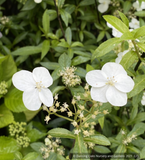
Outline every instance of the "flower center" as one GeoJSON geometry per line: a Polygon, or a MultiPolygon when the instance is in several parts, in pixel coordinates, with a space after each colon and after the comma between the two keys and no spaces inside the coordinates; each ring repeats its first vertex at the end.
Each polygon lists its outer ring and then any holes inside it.
{"type": "Polygon", "coordinates": [[[45,85],[44,87],[41,80],[40,82],[36,82],[36,87],[40,93],[41,89],[41,88],[45,88],[45,85]]]}
{"type": "Polygon", "coordinates": [[[113,77],[107,77],[108,81],[105,83],[108,85],[114,86],[114,84],[118,81],[115,81],[114,75],[113,77]]]}

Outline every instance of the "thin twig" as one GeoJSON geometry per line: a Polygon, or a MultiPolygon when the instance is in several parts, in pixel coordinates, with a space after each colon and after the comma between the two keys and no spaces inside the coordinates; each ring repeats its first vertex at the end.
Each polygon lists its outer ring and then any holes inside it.
{"type": "Polygon", "coordinates": [[[62,25],[59,14],[59,12],[58,8],[56,4],[56,0],[54,0],[54,3],[56,8],[57,16],[59,23],[63,36],[65,40],[66,41],[67,41],[65,35],[62,25]]]}

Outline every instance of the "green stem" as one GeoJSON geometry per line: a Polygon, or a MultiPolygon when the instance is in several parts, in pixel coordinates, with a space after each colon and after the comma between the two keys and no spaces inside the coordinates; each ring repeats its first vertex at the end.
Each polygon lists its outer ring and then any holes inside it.
{"type": "Polygon", "coordinates": [[[133,39],[132,42],[134,46],[136,52],[139,59],[141,60],[141,58],[139,54],[139,51],[136,45],[136,43],[133,39]]]}
{"type": "Polygon", "coordinates": [[[69,121],[73,121],[74,120],[63,116],[56,113],[53,114],[61,118],[65,119],[69,121]]]}

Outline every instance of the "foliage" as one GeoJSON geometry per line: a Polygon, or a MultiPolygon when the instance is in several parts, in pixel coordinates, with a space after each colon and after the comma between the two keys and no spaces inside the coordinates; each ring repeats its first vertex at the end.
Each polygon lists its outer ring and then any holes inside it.
{"type": "MultiPolygon", "coordinates": [[[[43,0],[39,2],[38,0],[1,0],[0,3],[0,160],[12,160],[16,159],[21,160],[60,160],[71,159],[76,160],[78,155],[82,156],[86,155],[88,160],[92,160],[95,155],[97,160],[103,155],[115,155],[119,154],[124,155],[130,154],[145,159],[145,122],[145,101],[143,97],[145,88],[145,9],[144,11],[145,0],[125,0],[98,0],[43,0]],[[94,70],[100,70],[108,62],[116,62],[119,57],[120,63],[127,73],[133,80],[135,84],[133,90],[127,93],[127,104],[121,107],[113,106],[108,103],[104,103],[92,100],[90,92],[90,88],[85,79],[87,72],[94,70]],[[48,69],[53,79],[53,84],[49,88],[53,94],[54,98],[53,106],[49,107],[42,105],[40,109],[36,111],[31,111],[26,108],[23,102],[23,92],[16,89],[12,83],[12,77],[17,71],[24,70],[32,71],[35,68],[41,66],[48,69]],[[125,55],[121,54],[126,51],[125,55]]],[[[81,156],[80,160],[85,159],[81,156]]],[[[130,158],[135,160],[135,157],[130,158]]]]}

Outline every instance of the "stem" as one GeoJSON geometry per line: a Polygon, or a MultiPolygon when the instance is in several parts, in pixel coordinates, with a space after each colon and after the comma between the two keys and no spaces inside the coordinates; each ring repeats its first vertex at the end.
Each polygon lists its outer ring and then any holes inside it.
{"type": "Polygon", "coordinates": [[[73,121],[74,120],[63,116],[56,113],[53,114],[61,118],[65,119],[69,121],[73,121]]]}
{"type": "Polygon", "coordinates": [[[58,8],[56,4],[56,0],[54,0],[54,3],[56,8],[57,16],[59,23],[63,36],[65,40],[66,41],[67,41],[65,35],[62,25],[59,14],[59,12],[58,8]]]}
{"type": "Polygon", "coordinates": [[[132,42],[134,46],[136,52],[139,59],[140,61],[141,59],[139,53],[139,51],[134,40],[132,40],[132,42]]]}

